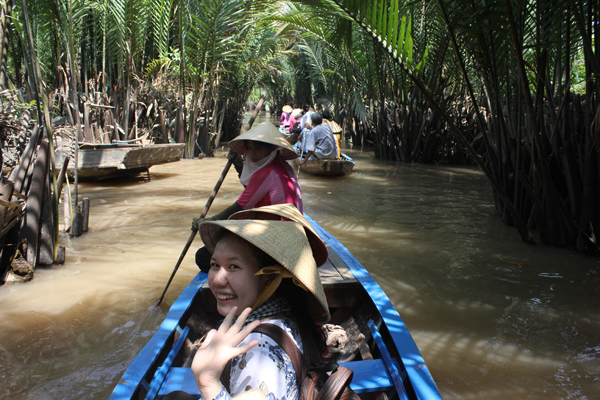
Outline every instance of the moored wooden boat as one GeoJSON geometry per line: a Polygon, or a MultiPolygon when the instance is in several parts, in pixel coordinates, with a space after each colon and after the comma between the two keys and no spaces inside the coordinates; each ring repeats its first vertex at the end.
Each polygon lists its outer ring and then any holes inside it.
{"type": "MultiPolygon", "coordinates": [[[[342,326],[350,339],[342,351],[333,355],[332,360],[354,371],[354,376],[351,386],[362,398],[386,398],[372,395],[384,393],[388,398],[440,400],[441,396],[415,343],[399,315],[386,295],[365,269],[345,247],[319,225],[307,217],[315,230],[327,244],[330,258],[319,270],[332,316],[330,323],[342,326]]],[[[133,361],[114,390],[111,399],[148,399],[161,398],[175,390],[183,390],[195,397],[200,398],[189,364],[190,342],[202,337],[221,317],[216,313],[215,299],[205,283],[208,274],[200,272],[174,303],[162,325],[133,361]]]]}
{"type": "MultiPolygon", "coordinates": [[[[78,180],[101,180],[122,177],[148,171],[151,166],[179,161],[185,144],[181,143],[171,144],[153,144],[147,145],[123,143],[115,143],[111,144],[81,144],[78,153],[78,180]]],[[[64,147],[56,150],[56,160],[57,170],[61,167],[67,153],[64,147]]],[[[68,175],[73,177],[75,173],[73,158],[67,168],[68,175]]]]}
{"type": "Polygon", "coordinates": [[[341,153],[341,156],[334,160],[321,160],[315,159],[309,160],[304,164],[300,166],[300,170],[309,174],[325,176],[336,176],[347,175],[351,173],[355,164],[354,160],[349,157],[344,153],[341,153]]]}

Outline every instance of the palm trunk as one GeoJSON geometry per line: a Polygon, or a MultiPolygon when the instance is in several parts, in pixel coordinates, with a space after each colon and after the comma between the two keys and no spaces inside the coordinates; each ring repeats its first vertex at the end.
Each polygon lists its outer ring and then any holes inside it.
{"type": "Polygon", "coordinates": [[[8,88],[8,76],[6,72],[7,70],[9,45],[10,25],[10,20],[12,11],[11,2],[10,0],[1,0],[0,3],[0,89],[4,89],[8,88]]]}

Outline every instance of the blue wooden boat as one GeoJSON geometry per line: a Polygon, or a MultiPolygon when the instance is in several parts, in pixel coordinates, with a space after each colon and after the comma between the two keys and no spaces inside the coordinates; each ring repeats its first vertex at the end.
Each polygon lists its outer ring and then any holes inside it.
{"type": "MultiPolygon", "coordinates": [[[[329,261],[319,269],[332,317],[331,323],[341,325],[346,331],[350,339],[344,348],[332,356],[334,361],[354,371],[354,376],[351,386],[362,398],[386,398],[372,395],[383,393],[389,398],[429,400],[440,400],[441,396],[427,367],[414,341],[396,310],[381,288],[352,254],[336,239],[311,219],[307,217],[315,230],[326,243],[329,251],[329,261]]],[[[175,390],[183,390],[196,397],[200,396],[189,365],[191,360],[186,355],[192,340],[208,331],[220,317],[216,312],[215,300],[206,284],[207,274],[200,272],[182,293],[172,306],[165,320],[152,338],[133,361],[114,390],[110,399],[150,399],[161,398],[175,390]]]]}

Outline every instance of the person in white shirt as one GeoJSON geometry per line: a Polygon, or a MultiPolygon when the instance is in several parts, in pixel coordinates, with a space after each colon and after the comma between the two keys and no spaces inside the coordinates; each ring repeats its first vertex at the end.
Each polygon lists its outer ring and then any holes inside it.
{"type": "Polygon", "coordinates": [[[307,104],[303,106],[304,113],[300,122],[300,127],[302,128],[310,129],[312,128],[311,121],[311,116],[314,112],[315,110],[307,104]]]}

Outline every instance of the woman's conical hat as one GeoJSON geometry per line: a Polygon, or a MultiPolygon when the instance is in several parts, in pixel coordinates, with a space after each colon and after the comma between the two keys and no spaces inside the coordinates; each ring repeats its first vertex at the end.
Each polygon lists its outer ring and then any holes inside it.
{"type": "Polygon", "coordinates": [[[289,220],[301,223],[305,229],[306,234],[312,249],[315,260],[318,267],[326,263],[328,259],[328,251],[325,244],[308,221],[296,207],[292,204],[287,203],[285,204],[276,204],[240,211],[230,216],[230,220],[252,219],[271,220],[289,220]]]}
{"type": "Polygon", "coordinates": [[[282,158],[285,160],[289,160],[298,158],[298,155],[292,146],[273,124],[270,122],[264,122],[241,134],[237,137],[229,142],[230,149],[237,153],[242,155],[245,154],[246,150],[244,143],[245,140],[249,140],[258,141],[275,145],[283,149],[283,154],[282,158]]]}
{"type": "Polygon", "coordinates": [[[316,323],[323,323],[329,321],[330,317],[327,301],[310,245],[306,235],[305,230],[301,223],[290,221],[256,220],[223,220],[221,221],[206,221],[201,223],[199,232],[202,240],[209,251],[213,253],[223,230],[227,230],[262,250],[293,275],[294,279],[298,281],[305,290],[301,290],[307,312],[316,323]]]}
{"type": "Polygon", "coordinates": [[[290,105],[284,105],[282,109],[282,111],[288,113],[288,114],[291,113],[293,109],[292,108],[290,105]]]}

